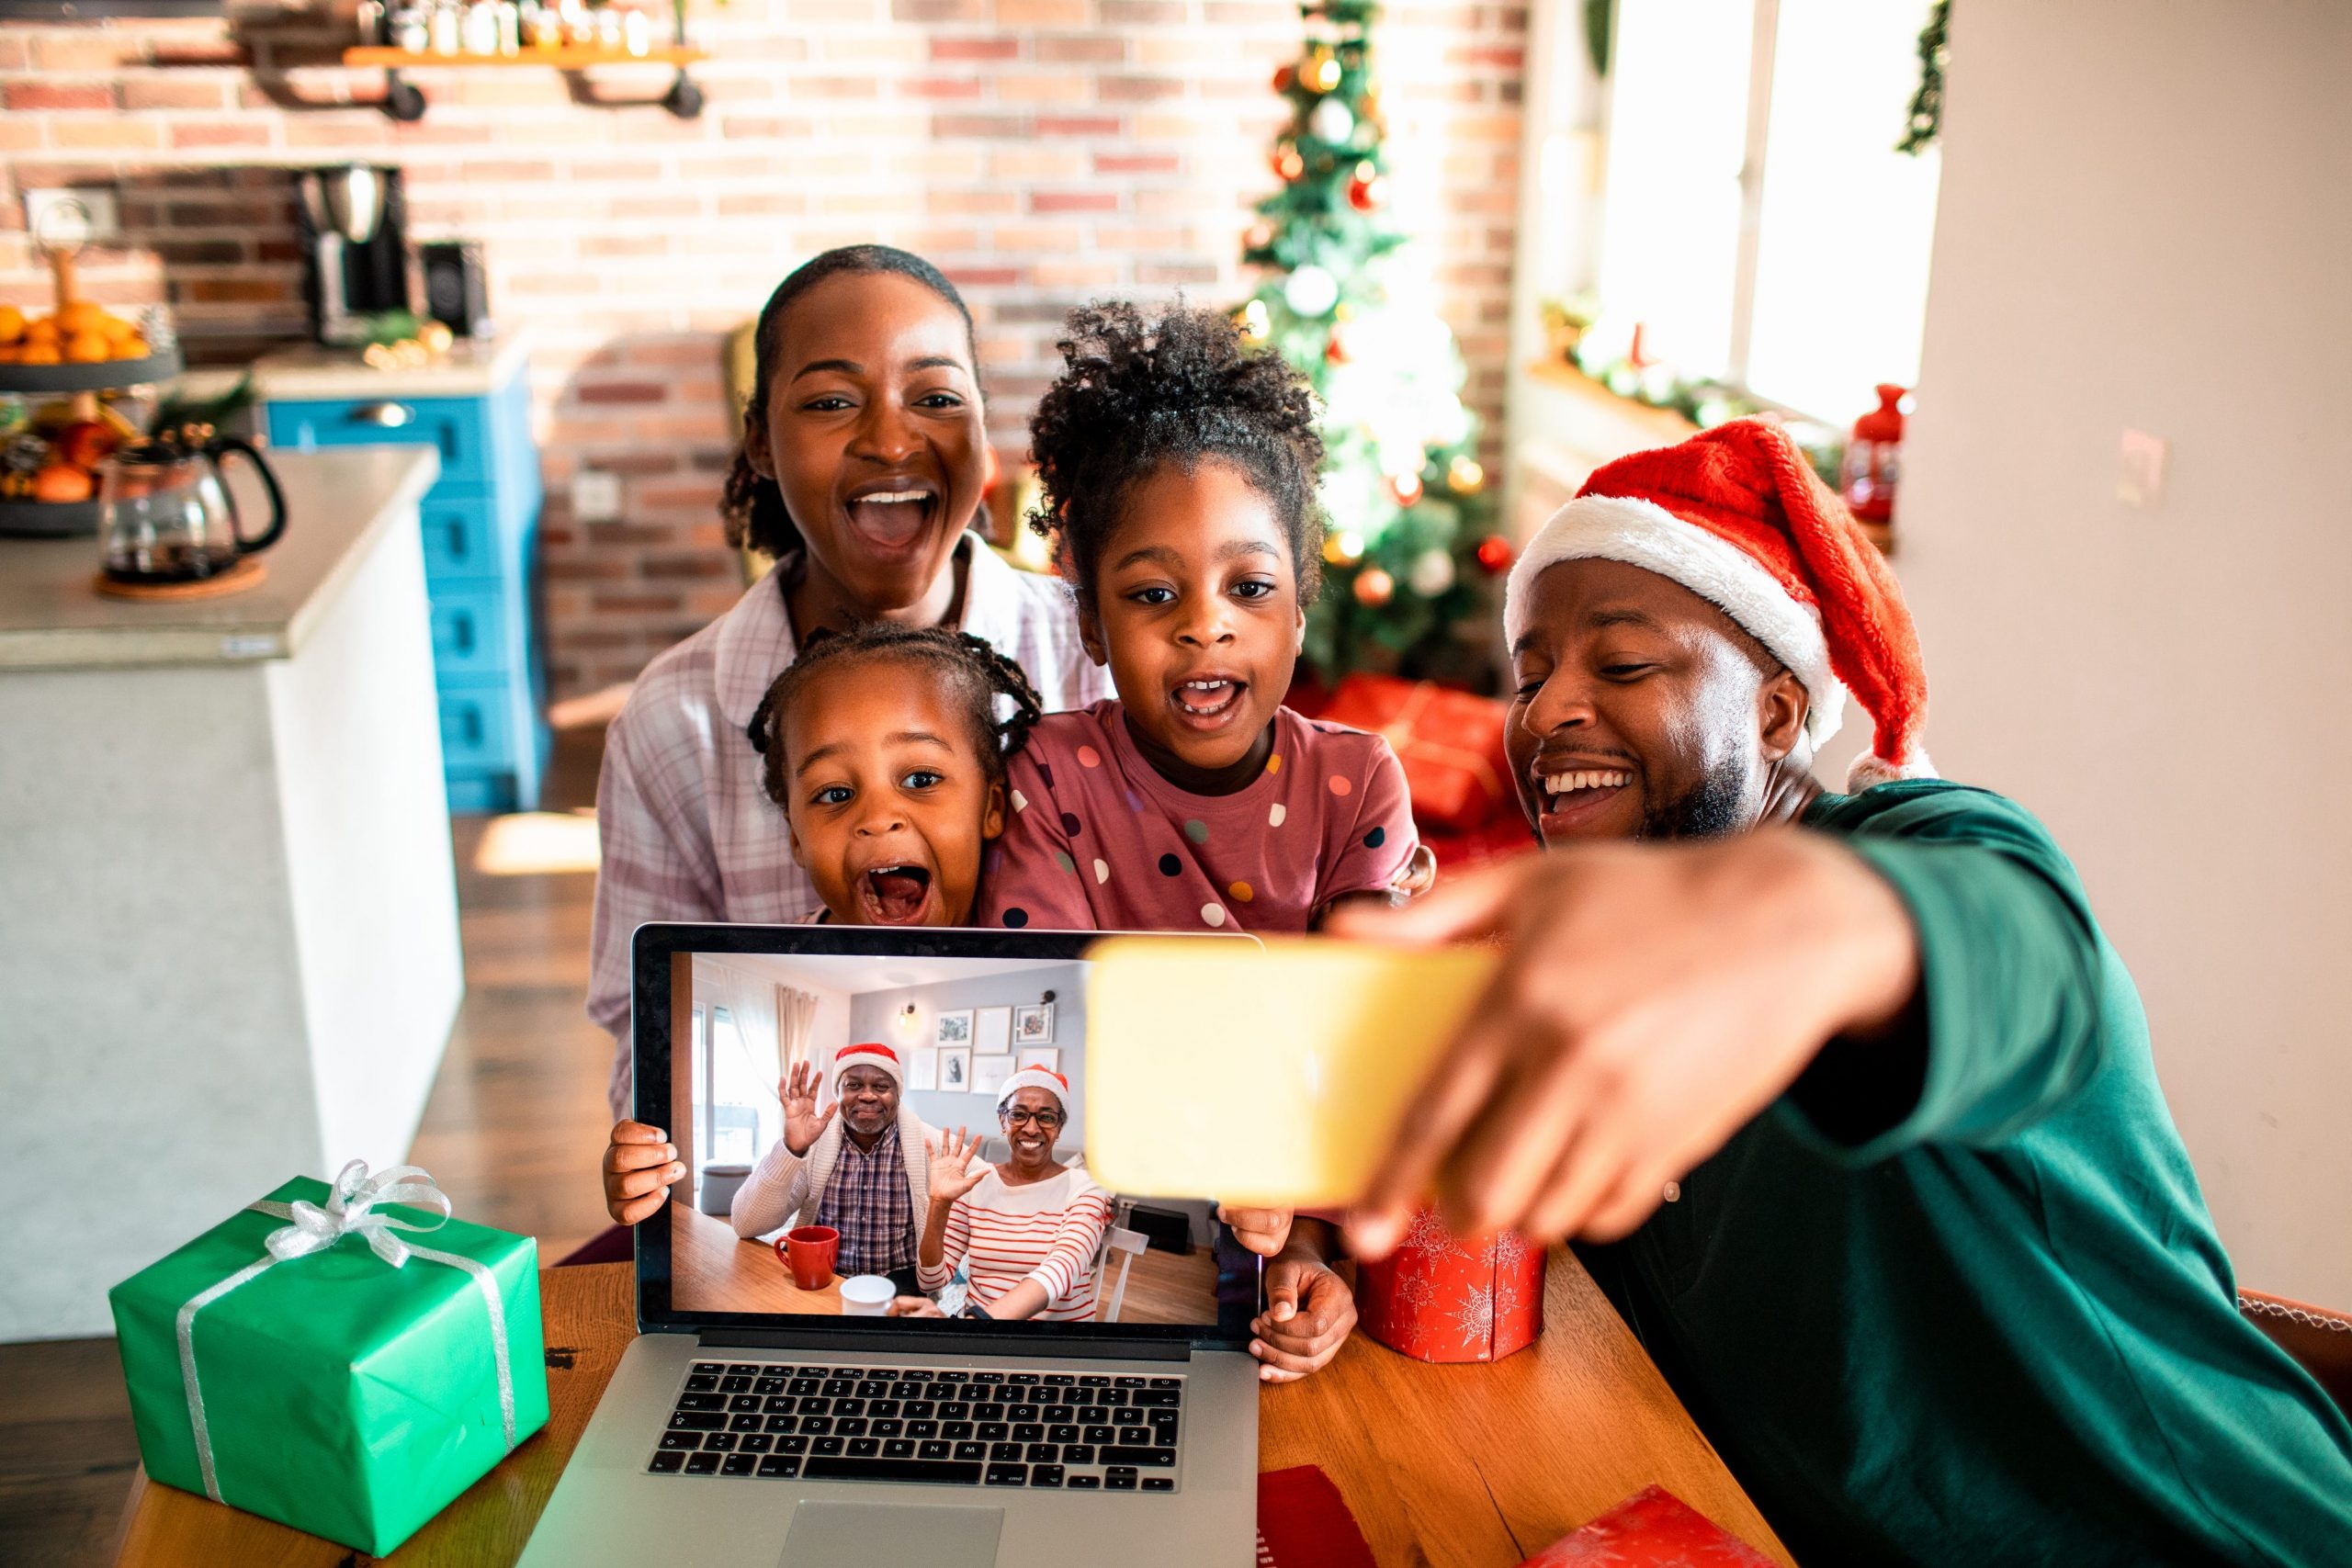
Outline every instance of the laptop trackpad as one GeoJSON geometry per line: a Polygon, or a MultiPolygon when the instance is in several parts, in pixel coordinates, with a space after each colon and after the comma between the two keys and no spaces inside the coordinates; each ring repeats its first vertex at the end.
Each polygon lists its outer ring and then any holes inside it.
{"type": "Polygon", "coordinates": [[[906,1562],[927,1568],[995,1568],[1003,1515],[1001,1508],[804,1500],[795,1507],[779,1568],[832,1568],[840,1564],[906,1562]]]}

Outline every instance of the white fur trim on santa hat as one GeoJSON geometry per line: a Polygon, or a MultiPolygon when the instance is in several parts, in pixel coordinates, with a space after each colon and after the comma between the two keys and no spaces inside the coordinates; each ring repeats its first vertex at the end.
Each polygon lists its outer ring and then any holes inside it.
{"type": "Polygon", "coordinates": [[[1527,545],[1509,575],[1504,622],[1507,646],[1518,642],[1534,580],[1544,569],[1566,560],[1599,558],[1631,565],[1669,579],[1714,604],[1786,665],[1809,694],[1807,731],[1816,748],[1837,732],[1842,721],[1846,691],[1832,671],[1818,612],[1794,598],[1761,564],[1736,546],[1645,499],[1588,495],[1564,504],[1527,545]]]}
{"type": "Polygon", "coordinates": [[[1033,1066],[1017,1071],[1007,1078],[1001,1089],[998,1103],[1000,1110],[1009,1102],[1016,1092],[1023,1089],[1037,1089],[1051,1094],[1060,1106],[1066,1118],[1069,1111],[1069,1087],[1063,1076],[1046,1069],[1033,1066]]]}
{"type": "Polygon", "coordinates": [[[1932,779],[1939,777],[1931,760],[1924,750],[1915,745],[1906,758],[1899,762],[1892,762],[1870,750],[1857,757],[1849,769],[1847,784],[1848,794],[1858,794],[1881,784],[1905,780],[1932,779]]]}
{"type": "Polygon", "coordinates": [[[832,1069],[836,1086],[843,1073],[854,1066],[866,1066],[887,1072],[903,1091],[905,1085],[903,1067],[895,1052],[886,1045],[876,1043],[860,1043],[844,1047],[835,1055],[832,1069]]]}

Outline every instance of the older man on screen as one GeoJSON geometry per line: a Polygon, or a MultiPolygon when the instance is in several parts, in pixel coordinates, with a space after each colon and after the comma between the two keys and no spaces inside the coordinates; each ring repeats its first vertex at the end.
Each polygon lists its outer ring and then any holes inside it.
{"type": "Polygon", "coordinates": [[[896,1054],[881,1043],[857,1043],[838,1052],[833,1064],[836,1099],[819,1111],[821,1075],[812,1063],[798,1063],[779,1087],[785,1111],[784,1134],[763,1156],[733,1200],[729,1217],[738,1234],[748,1238],[788,1226],[830,1225],[841,1234],[836,1268],[842,1275],[888,1275],[902,1293],[914,1294],[919,1217],[928,1212],[928,1128],[910,1109],[902,1107],[903,1068],[896,1054]]]}

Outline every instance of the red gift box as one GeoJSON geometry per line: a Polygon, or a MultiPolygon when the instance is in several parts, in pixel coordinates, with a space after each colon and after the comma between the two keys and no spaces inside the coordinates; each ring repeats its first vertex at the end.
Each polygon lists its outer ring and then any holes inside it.
{"type": "Polygon", "coordinates": [[[1659,1486],[1649,1486],[1588,1525],[1521,1563],[1518,1568],[1771,1568],[1770,1560],[1736,1539],[1659,1486]]]}
{"type": "Polygon", "coordinates": [[[1394,676],[1357,673],[1345,677],[1317,717],[1375,733],[1387,739],[1404,767],[1415,819],[1424,829],[1465,833],[1476,829],[1505,810],[1517,812],[1503,741],[1508,708],[1499,702],[1428,682],[1409,682],[1394,676]]]}
{"type": "Polygon", "coordinates": [[[1452,1235],[1433,1211],[1418,1213],[1401,1245],[1383,1261],[1360,1265],[1356,1294],[1360,1328],[1381,1344],[1423,1361],[1444,1363],[1496,1361],[1532,1343],[1542,1329],[1545,1260],[1544,1251],[1512,1232],[1464,1243],[1452,1235]]]}

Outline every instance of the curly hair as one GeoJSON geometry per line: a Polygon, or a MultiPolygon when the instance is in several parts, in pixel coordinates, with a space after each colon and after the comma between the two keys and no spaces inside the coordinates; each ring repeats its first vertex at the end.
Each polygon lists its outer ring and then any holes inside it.
{"type": "MultiPolygon", "coordinates": [[[[817,286],[835,276],[888,275],[905,277],[922,285],[955,309],[963,321],[976,378],[978,358],[972,315],[954,285],[932,264],[906,251],[880,244],[864,244],[827,250],[797,268],[774,291],[762,310],[754,329],[754,383],[744,414],[745,424],[764,427],[768,416],[769,387],[782,358],[784,323],[790,306],[817,286]]],[[[740,445],[721,496],[728,544],[739,549],[747,546],[776,557],[799,545],[800,536],[775,480],[760,474],[740,445]]]]}
{"type": "Polygon", "coordinates": [[[749,741],[763,756],[763,783],[768,796],[788,812],[791,797],[783,742],[783,718],[795,696],[821,671],[858,662],[896,661],[922,665],[934,671],[961,711],[990,783],[1002,782],[1005,760],[1022,749],[1043,711],[1040,700],[1022,667],[982,638],[940,627],[918,627],[871,621],[844,633],[817,632],[805,643],[797,660],[775,679],[746,726],[749,741]],[[1000,719],[996,703],[1001,696],[1011,701],[1011,715],[1000,719]]]}
{"type": "Polygon", "coordinates": [[[1092,605],[1099,559],[1132,487],[1170,463],[1191,474],[1203,460],[1222,460],[1238,467],[1272,508],[1289,546],[1302,604],[1312,601],[1317,588],[1323,526],[1316,483],[1324,451],[1309,383],[1274,353],[1249,349],[1233,321],[1216,310],[1187,307],[1181,300],[1152,319],[1131,302],[1098,303],[1071,312],[1059,347],[1067,367],[1044,395],[1031,423],[1032,453],[1043,491],[1029,525],[1057,545],[1082,604],[1092,605]]]}

